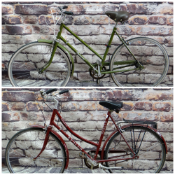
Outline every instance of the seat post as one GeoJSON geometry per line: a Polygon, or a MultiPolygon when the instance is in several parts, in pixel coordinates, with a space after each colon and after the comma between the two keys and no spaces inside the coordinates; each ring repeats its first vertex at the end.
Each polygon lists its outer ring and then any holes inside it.
{"type": "Polygon", "coordinates": [[[111,115],[111,113],[115,110],[112,110],[108,109],[108,111],[107,116],[111,115]]]}

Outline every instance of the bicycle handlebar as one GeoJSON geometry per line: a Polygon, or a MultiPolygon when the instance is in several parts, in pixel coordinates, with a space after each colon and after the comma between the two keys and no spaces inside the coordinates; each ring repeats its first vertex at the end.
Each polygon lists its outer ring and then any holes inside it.
{"type": "Polygon", "coordinates": [[[62,12],[62,9],[67,9],[68,7],[69,6],[65,6],[61,7],[58,7],[61,12],[62,12]]]}
{"type": "Polygon", "coordinates": [[[63,12],[63,9],[67,9],[68,7],[69,6],[64,6],[61,8],[62,7],[58,7],[61,12],[62,13],[66,14],[67,15],[73,15],[73,12],[69,11],[65,11],[63,12]]]}
{"type": "Polygon", "coordinates": [[[63,6],[62,10],[63,9],[67,9],[69,7],[67,6],[63,6]]]}
{"type": "MultiPolygon", "coordinates": [[[[40,93],[43,99],[48,99],[50,101],[54,101],[55,103],[55,109],[57,109],[59,102],[57,98],[53,96],[49,96],[48,94],[53,92],[58,90],[56,89],[50,89],[46,91],[40,90],[40,93]]],[[[63,90],[59,92],[60,95],[66,93],[68,93],[70,91],[66,89],[67,90],[63,90]]],[[[58,98],[60,97],[58,96],[57,96],[58,98]]]]}
{"type": "MultiPolygon", "coordinates": [[[[57,91],[56,87],[55,89],[50,89],[46,91],[40,91],[41,95],[44,96],[46,94],[53,93],[51,92],[57,91]]],[[[66,93],[70,92],[69,91],[68,89],[64,90],[63,90],[59,92],[60,95],[66,93]]]]}

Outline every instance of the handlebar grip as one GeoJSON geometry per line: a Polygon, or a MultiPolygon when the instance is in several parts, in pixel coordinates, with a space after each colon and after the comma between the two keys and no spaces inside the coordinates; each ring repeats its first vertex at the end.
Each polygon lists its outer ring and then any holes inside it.
{"type": "Polygon", "coordinates": [[[62,10],[63,9],[67,9],[69,7],[67,6],[63,6],[62,10]]]}
{"type": "Polygon", "coordinates": [[[69,11],[64,11],[63,13],[67,15],[73,15],[73,12],[69,11]]]}
{"type": "Polygon", "coordinates": [[[68,90],[63,90],[59,92],[59,94],[68,93],[70,91],[68,90]]]}
{"type": "Polygon", "coordinates": [[[47,90],[46,93],[47,94],[51,93],[55,91],[57,91],[57,89],[49,89],[51,90],[47,90]]]}

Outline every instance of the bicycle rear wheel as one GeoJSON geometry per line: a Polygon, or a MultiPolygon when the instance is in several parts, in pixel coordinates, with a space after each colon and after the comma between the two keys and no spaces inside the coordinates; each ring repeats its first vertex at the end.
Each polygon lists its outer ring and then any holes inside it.
{"type": "MultiPolygon", "coordinates": [[[[111,167],[116,167],[119,169],[110,169],[109,172],[114,173],[159,173],[162,168],[164,164],[166,157],[166,153],[164,144],[162,140],[159,135],[150,129],[146,127],[140,126],[131,126],[126,128],[125,128],[123,132],[122,133],[127,142],[134,152],[138,157],[138,159],[120,160],[116,161],[106,162],[106,166],[111,167]]],[[[118,159],[131,158],[133,157],[133,154],[122,137],[119,132],[116,132],[112,137],[107,144],[105,154],[105,159],[116,158],[118,159]]]]}
{"type": "Polygon", "coordinates": [[[65,150],[62,144],[58,139],[57,137],[52,134],[49,135],[49,140],[47,145],[45,149],[39,157],[34,161],[33,158],[34,158],[38,155],[42,148],[44,142],[45,136],[45,132],[43,129],[37,128],[29,128],[20,131],[12,137],[7,146],[6,151],[6,160],[7,166],[10,172],[13,173],[63,173],[64,171],[66,161],[66,157],[65,150]]]}
{"type": "Polygon", "coordinates": [[[169,59],[166,51],[157,41],[150,38],[144,37],[136,37],[138,38],[133,38],[126,41],[128,49],[134,54],[135,58],[139,61],[144,68],[140,70],[140,69],[136,70],[137,65],[117,65],[117,61],[125,61],[134,60],[133,56],[131,54],[124,45],[125,44],[120,45],[115,51],[112,57],[110,64],[110,69],[111,71],[116,70],[121,72],[112,73],[111,75],[114,82],[117,86],[136,87],[147,87],[158,86],[162,81],[161,87],[162,86],[168,86],[162,82],[168,72],[169,66],[169,59]],[[127,71],[125,70],[130,70],[131,71],[127,71]],[[123,66],[128,66],[126,67],[123,66]]]}
{"type": "Polygon", "coordinates": [[[46,65],[48,62],[52,53],[53,45],[54,44],[33,42],[25,45],[20,48],[15,52],[11,58],[10,63],[9,61],[8,73],[10,81],[13,86],[26,87],[32,87],[53,86],[58,86],[56,87],[64,86],[68,83],[70,76],[71,69],[69,60],[66,54],[58,47],[57,48],[53,59],[51,64],[50,65],[43,73],[39,73],[39,69],[46,65]]]}

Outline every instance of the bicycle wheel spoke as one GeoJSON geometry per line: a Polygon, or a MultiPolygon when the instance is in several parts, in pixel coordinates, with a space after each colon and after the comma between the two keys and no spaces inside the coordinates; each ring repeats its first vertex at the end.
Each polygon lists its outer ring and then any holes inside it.
{"type": "Polygon", "coordinates": [[[159,172],[163,166],[165,159],[165,149],[159,136],[153,131],[145,127],[145,128],[137,126],[131,126],[127,128],[126,127],[124,132],[122,132],[123,135],[129,145],[132,149],[132,152],[130,149],[127,145],[125,141],[118,132],[111,138],[106,147],[105,158],[108,159],[118,158],[119,159],[125,159],[123,160],[118,160],[107,162],[106,163],[107,166],[112,167],[121,167],[121,169],[110,169],[109,172],[116,173],[152,173],[159,172]],[[119,151],[119,150],[123,150],[123,152],[119,151]],[[117,151],[113,150],[118,150],[118,152],[117,151]],[[136,158],[133,157],[136,156],[136,158]]]}
{"type": "Polygon", "coordinates": [[[53,58],[52,63],[49,62],[51,55],[53,46],[52,44],[35,42],[26,45],[20,48],[12,57],[9,64],[9,69],[8,73],[10,78],[10,80],[13,86],[22,86],[26,87],[31,86],[35,87],[46,86],[64,86],[68,83],[70,76],[71,69],[69,59],[65,53],[59,48],[57,48],[55,54],[53,58]],[[47,67],[44,71],[43,67],[44,68],[47,67]]]}
{"type": "Polygon", "coordinates": [[[13,139],[9,142],[7,149],[7,155],[6,159],[8,163],[7,164],[10,171],[10,172],[21,173],[51,173],[49,172],[55,173],[53,172],[58,173],[64,171],[65,161],[65,153],[64,149],[60,143],[56,138],[51,135],[50,134],[50,139],[47,144],[45,149],[39,157],[34,160],[34,158],[38,155],[41,150],[42,149],[45,138],[45,133],[41,130],[30,128],[31,129],[26,129],[22,131],[21,130],[19,135],[18,133],[15,138],[11,138],[13,139]],[[15,154],[12,153],[15,152],[15,154]]]}
{"type": "MultiPolygon", "coordinates": [[[[111,71],[117,69],[121,70],[119,71],[124,71],[133,68],[135,69],[127,72],[118,73],[118,72],[111,74],[113,81],[119,86],[125,86],[129,87],[130,86],[138,87],[145,86],[143,87],[155,86],[161,83],[161,81],[163,86],[167,86],[166,85],[163,81],[167,73],[169,65],[168,56],[165,52],[162,46],[156,41],[152,39],[144,37],[140,37],[136,38],[130,39],[127,46],[132,53],[134,55],[138,62],[133,66],[128,67],[124,68],[119,68],[122,67],[117,65],[117,61],[129,61],[134,60],[133,56],[131,54],[124,45],[120,46],[115,52],[112,57],[110,65],[110,69],[111,71]],[[144,44],[139,44],[142,43],[144,44]]],[[[124,65],[122,66],[126,66],[128,65],[124,65]]]]}

